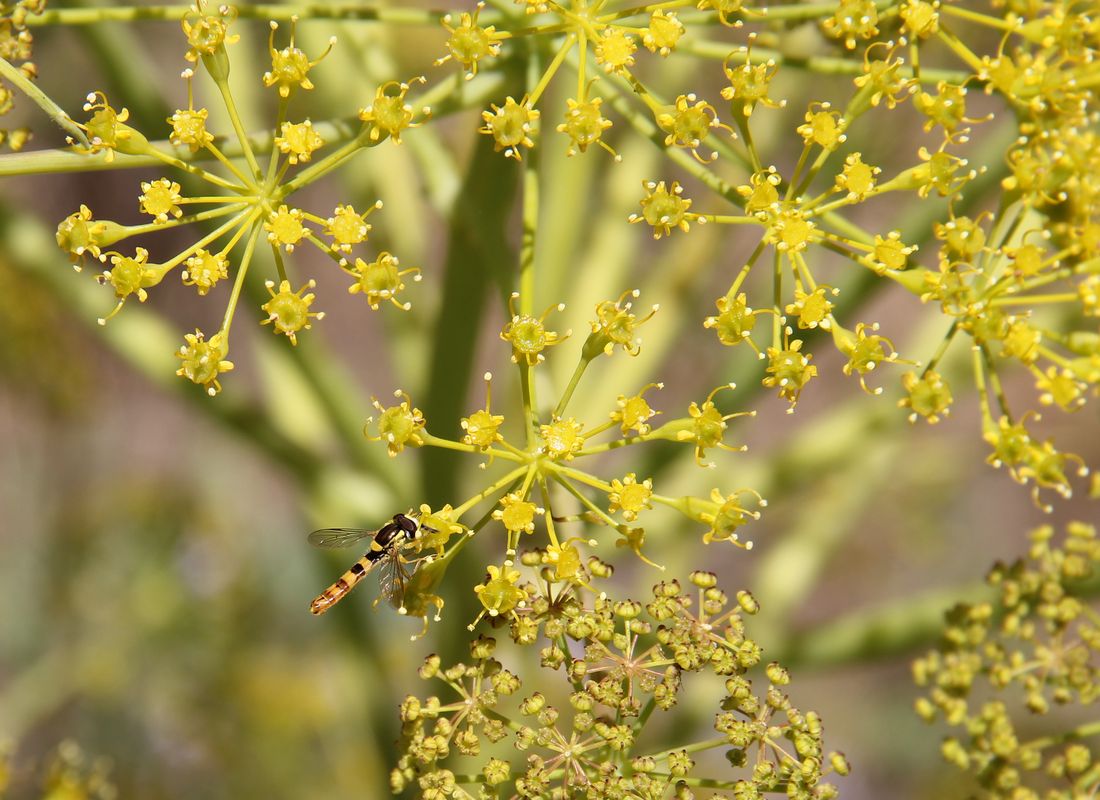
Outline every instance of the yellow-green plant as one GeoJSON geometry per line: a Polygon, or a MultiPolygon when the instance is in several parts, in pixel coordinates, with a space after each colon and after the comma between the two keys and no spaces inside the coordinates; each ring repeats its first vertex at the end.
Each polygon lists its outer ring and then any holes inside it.
{"type": "MultiPolygon", "coordinates": [[[[761,660],[739,617],[757,609],[747,592],[732,610],[710,572],[691,573],[698,599],[663,581],[643,616],[637,588],[611,579],[612,563],[643,571],[748,550],[771,488],[738,475],[749,426],[730,422],[769,410],[765,388],[792,414],[833,372],[859,380],[850,402],[887,404],[887,417],[937,423],[961,397],[971,398],[991,466],[1002,467],[1048,512],[1090,473],[1086,461],[1041,432],[1039,410],[1080,413],[1100,386],[1100,164],[1097,145],[1100,16],[1068,0],[969,2],[858,0],[781,4],[694,0],[633,4],[624,0],[500,0],[441,11],[398,5],[217,5],[199,0],[192,6],[53,8],[24,3],[0,7],[0,114],[19,90],[65,132],[65,145],[0,156],[0,176],[154,168],[157,174],[128,181],[141,223],[77,195],[52,236],[77,272],[87,267],[102,288],[52,270],[45,281],[103,328],[103,339],[157,382],[174,372],[212,397],[202,411],[232,425],[294,474],[313,506],[384,521],[377,499],[413,509],[420,528],[393,560],[397,611],[423,622],[416,638],[436,635],[431,619],[474,632],[507,624],[517,645],[541,643],[540,668],[565,674],[573,717],[563,723],[539,672],[509,673],[480,631],[465,666],[430,657],[421,676],[443,679],[461,700],[405,700],[393,788],[433,797],[690,797],[695,788],[725,790],[740,800],[781,792],[795,799],[836,796],[822,776],[849,770],[843,756],[825,756],[819,715],[792,706],[779,665],[763,669],[769,690],[753,694],[748,674],[761,660]],[[119,91],[90,87],[81,118],[40,88],[30,50],[32,28],[175,20],[184,104],[129,97],[125,48],[107,48],[119,91]],[[420,365],[390,382],[371,373],[367,400],[319,333],[334,318],[330,274],[380,316],[383,335],[351,346],[420,365]],[[713,711],[721,738],[634,746],[651,712],[675,706],[682,683],[709,671],[728,678],[713,711]],[[198,296],[225,299],[219,326],[176,329],[146,309],[175,277],[198,296]],[[432,42],[399,65],[372,49],[380,35],[432,42]],[[252,351],[267,396],[252,401],[247,379],[225,378],[252,351]],[[337,449],[372,503],[341,497],[337,449]],[[239,349],[238,311],[276,333],[239,349]],[[696,767],[689,753],[722,748],[728,776],[696,767]],[[447,259],[432,255],[430,213],[448,221],[447,259]],[[488,745],[509,737],[530,756],[518,767],[488,745]],[[471,411],[464,397],[481,375],[486,403],[471,411]],[[468,773],[451,768],[451,753],[482,758],[468,773]],[[421,484],[409,481],[408,450],[420,450],[421,484]],[[522,687],[529,693],[507,713],[497,703],[522,687]],[[262,68],[241,68],[242,51],[262,53],[262,68]],[[341,80],[336,59],[357,65],[356,80],[341,80]],[[486,330],[498,351],[476,349],[486,330]]],[[[989,771],[983,744],[955,744],[953,760],[989,771]]],[[[932,697],[954,723],[973,722],[951,693],[932,697]]],[[[834,449],[870,450],[871,429],[834,449]]],[[[857,497],[871,481],[859,474],[842,487],[857,497]]],[[[1088,792],[1092,772],[1061,765],[1088,792]]],[[[4,134],[14,151],[28,138],[21,130],[4,134]]]]}

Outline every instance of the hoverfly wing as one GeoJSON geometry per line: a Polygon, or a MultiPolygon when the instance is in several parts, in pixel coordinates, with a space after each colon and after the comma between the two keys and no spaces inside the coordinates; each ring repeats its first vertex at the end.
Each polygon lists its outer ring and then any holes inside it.
{"type": "Polygon", "coordinates": [[[408,568],[408,564],[399,551],[394,550],[388,553],[386,557],[381,561],[382,565],[379,578],[380,584],[380,593],[376,601],[386,600],[394,609],[399,609],[403,606],[406,586],[411,574],[408,568]]]}
{"type": "Polygon", "coordinates": [[[311,532],[308,537],[310,544],[317,547],[331,549],[345,548],[363,540],[373,537],[377,531],[369,529],[355,528],[323,528],[311,532]]]}

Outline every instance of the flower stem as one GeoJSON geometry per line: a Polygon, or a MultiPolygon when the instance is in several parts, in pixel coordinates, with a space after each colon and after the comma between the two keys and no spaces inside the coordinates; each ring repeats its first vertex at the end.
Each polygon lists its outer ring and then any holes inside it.
{"type": "Polygon", "coordinates": [[[453,517],[456,521],[471,508],[495,493],[503,489],[510,483],[517,480],[523,475],[529,473],[533,466],[524,464],[509,472],[499,479],[458,506],[453,511],[453,517]]]}
{"type": "Polygon", "coordinates": [[[579,382],[591,360],[582,357],[579,361],[559,402],[555,408],[553,416],[558,417],[562,416],[579,382]]]}
{"type": "Polygon", "coordinates": [[[258,212],[252,220],[252,231],[247,242],[234,284],[229,302],[227,306],[222,326],[222,333],[228,338],[230,328],[237,304],[252,257],[257,240],[262,229],[258,222],[258,212]]]}
{"type": "Polygon", "coordinates": [[[262,173],[245,132],[227,80],[223,78],[215,81],[221,95],[242,152],[253,174],[253,179],[250,184],[260,179],[262,173]]]}
{"type": "Polygon", "coordinates": [[[0,74],[20,90],[49,116],[51,120],[65,131],[77,142],[85,148],[91,147],[83,131],[65,111],[61,108],[18,68],[5,59],[0,57],[0,74]]]}

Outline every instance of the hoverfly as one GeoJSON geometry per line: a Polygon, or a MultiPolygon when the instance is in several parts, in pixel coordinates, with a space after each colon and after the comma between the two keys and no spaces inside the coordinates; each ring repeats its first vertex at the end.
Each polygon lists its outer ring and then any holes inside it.
{"type": "Polygon", "coordinates": [[[376,568],[381,567],[381,596],[395,606],[399,606],[403,599],[405,583],[409,577],[404,553],[418,549],[422,530],[434,533],[434,529],[422,526],[417,516],[398,513],[387,523],[377,530],[350,528],[326,528],[313,531],[308,538],[312,545],[325,548],[343,548],[373,536],[369,551],[338,579],[310,603],[310,612],[315,615],[322,614],[338,602],[369,573],[376,568]]]}

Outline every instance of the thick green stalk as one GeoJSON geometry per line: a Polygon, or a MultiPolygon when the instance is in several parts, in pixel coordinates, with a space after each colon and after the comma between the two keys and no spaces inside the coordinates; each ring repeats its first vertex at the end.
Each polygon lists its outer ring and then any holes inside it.
{"type": "MultiPolygon", "coordinates": [[[[462,199],[452,215],[446,259],[443,269],[441,296],[443,300],[435,323],[427,381],[422,408],[429,425],[437,428],[440,435],[450,438],[452,431],[445,426],[457,426],[457,420],[466,414],[466,393],[474,366],[475,348],[482,319],[493,282],[504,290],[505,278],[515,261],[505,234],[516,193],[517,171],[513,162],[494,151],[490,137],[479,137],[459,195],[462,199]]],[[[460,460],[471,457],[436,448],[427,448],[422,452],[421,467],[425,501],[435,506],[454,501],[459,488],[460,460]]]]}
{"type": "MultiPolygon", "coordinates": [[[[400,24],[436,26],[448,11],[401,7],[382,7],[352,4],[314,4],[292,3],[276,5],[243,3],[235,7],[239,17],[287,22],[293,19],[337,19],[371,21],[400,24]]],[[[28,27],[59,25],[69,27],[107,22],[182,21],[190,12],[190,5],[127,6],[92,8],[49,8],[41,14],[27,16],[25,23],[28,27]]]]}

